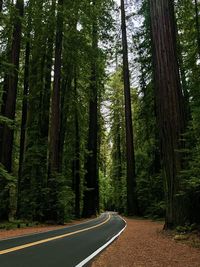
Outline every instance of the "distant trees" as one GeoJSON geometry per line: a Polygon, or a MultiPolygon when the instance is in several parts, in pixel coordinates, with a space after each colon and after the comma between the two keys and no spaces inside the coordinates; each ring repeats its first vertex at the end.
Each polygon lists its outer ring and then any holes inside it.
{"type": "Polygon", "coordinates": [[[125,149],[126,151],[125,138],[125,127],[124,104],[124,85],[122,77],[122,71],[120,67],[110,78],[109,84],[109,88],[107,93],[107,97],[111,103],[110,108],[110,131],[107,142],[112,144],[111,150],[110,161],[110,168],[108,174],[111,181],[112,189],[112,194],[109,196],[110,200],[109,204],[111,209],[117,210],[122,213],[127,212],[127,198],[126,179],[127,175],[126,170],[126,156],[125,149]]]}

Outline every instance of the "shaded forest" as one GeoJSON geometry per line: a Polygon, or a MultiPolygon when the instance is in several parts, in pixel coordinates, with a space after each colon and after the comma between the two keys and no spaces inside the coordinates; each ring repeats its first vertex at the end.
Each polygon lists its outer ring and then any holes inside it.
{"type": "Polygon", "coordinates": [[[200,3],[196,0],[135,0],[131,1],[95,0],[90,1],[68,0],[26,0],[0,0],[0,221],[12,221],[19,220],[63,223],[72,218],[91,217],[105,210],[114,210],[130,216],[141,216],[153,218],[165,218],[165,229],[195,224],[200,224],[200,51],[200,3]]]}

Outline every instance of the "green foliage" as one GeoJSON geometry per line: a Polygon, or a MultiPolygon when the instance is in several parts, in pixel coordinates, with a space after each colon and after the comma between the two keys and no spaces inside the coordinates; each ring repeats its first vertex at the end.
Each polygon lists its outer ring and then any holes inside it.
{"type": "MultiPolygon", "coordinates": [[[[0,220],[5,218],[7,213],[7,210],[11,210],[12,208],[12,202],[13,198],[11,198],[11,194],[12,190],[16,188],[17,179],[12,174],[8,173],[4,166],[1,163],[0,166],[0,200],[1,198],[0,205],[0,220]]],[[[8,217],[7,218],[8,220],[8,217]]]]}
{"type": "Polygon", "coordinates": [[[159,203],[157,199],[156,202],[151,202],[151,204],[150,204],[145,212],[145,216],[150,218],[157,219],[163,218],[165,217],[166,207],[165,201],[160,201],[159,203]]]}
{"type": "Polygon", "coordinates": [[[14,129],[16,128],[15,121],[8,118],[4,116],[0,115],[0,124],[6,124],[9,128],[14,129]]]}
{"type": "Polygon", "coordinates": [[[115,73],[109,77],[108,85],[106,93],[107,98],[109,111],[110,130],[107,142],[111,143],[110,144],[110,158],[109,171],[108,171],[111,183],[112,189],[111,193],[110,198],[109,208],[120,212],[124,213],[126,209],[126,173],[125,150],[125,132],[124,103],[123,89],[122,76],[122,69],[118,68],[115,73]]]}
{"type": "MultiPolygon", "coordinates": [[[[181,192],[182,196],[187,199],[188,204],[188,209],[187,220],[191,223],[195,222],[200,223],[200,185],[199,167],[200,157],[200,141],[199,137],[200,131],[199,125],[200,113],[199,105],[200,75],[199,53],[198,46],[198,31],[196,21],[195,5],[194,1],[178,1],[176,7],[176,14],[179,33],[178,35],[180,44],[179,44],[182,55],[182,59],[181,66],[185,76],[187,89],[189,97],[188,103],[190,112],[188,122],[188,127],[184,137],[186,143],[185,156],[185,163],[184,170],[180,173],[181,181],[181,192]]],[[[200,8],[199,3],[197,3],[198,9],[200,8]]]]}
{"type": "Polygon", "coordinates": [[[10,183],[14,183],[14,185],[17,181],[16,177],[13,176],[9,173],[7,171],[3,165],[1,163],[0,166],[0,175],[1,179],[3,179],[9,182],[10,183]]]}
{"type": "Polygon", "coordinates": [[[32,222],[20,220],[11,220],[13,221],[5,222],[0,223],[0,231],[1,229],[4,230],[10,230],[19,228],[32,227],[38,225],[38,222],[32,222]]]}
{"type": "Polygon", "coordinates": [[[112,192],[111,180],[110,180],[108,176],[105,176],[103,172],[100,169],[99,174],[99,184],[100,202],[100,211],[105,211],[103,210],[109,209],[110,205],[111,198],[112,192]]]}
{"type": "Polygon", "coordinates": [[[47,217],[48,221],[48,222],[52,222],[62,224],[71,216],[70,211],[71,213],[72,205],[73,195],[70,191],[71,189],[65,185],[65,176],[64,178],[61,174],[55,173],[48,179],[48,184],[46,188],[45,189],[45,194],[44,203],[45,209],[43,210],[44,214],[43,215],[46,220],[47,217]]]}
{"type": "Polygon", "coordinates": [[[62,177],[60,174],[59,178],[57,175],[57,181],[59,181],[57,185],[58,189],[57,198],[57,202],[55,208],[57,212],[57,222],[59,223],[63,223],[73,217],[74,209],[74,192],[73,192],[71,187],[65,185],[65,177],[62,177]]]}
{"type": "Polygon", "coordinates": [[[186,233],[191,232],[197,229],[197,224],[190,224],[192,225],[187,224],[184,226],[178,226],[176,227],[176,231],[180,233],[186,233]]]}

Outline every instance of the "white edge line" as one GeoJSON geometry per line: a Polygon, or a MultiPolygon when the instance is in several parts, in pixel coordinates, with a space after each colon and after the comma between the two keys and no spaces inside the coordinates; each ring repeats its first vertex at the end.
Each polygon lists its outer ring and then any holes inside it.
{"type": "Polygon", "coordinates": [[[85,259],[82,261],[77,265],[74,267],[81,267],[85,265],[87,263],[97,255],[104,249],[108,246],[123,232],[127,226],[127,224],[125,220],[120,216],[119,216],[125,223],[125,227],[117,234],[113,237],[105,244],[98,249],[85,259]]]}
{"type": "MultiPolygon", "coordinates": [[[[5,238],[0,238],[0,242],[3,241],[14,239],[21,238],[25,237],[38,235],[40,234],[47,233],[59,230],[62,230],[74,227],[75,226],[83,225],[89,222],[91,222],[98,219],[102,217],[102,215],[106,214],[106,212],[105,212],[101,214],[97,217],[93,219],[88,219],[88,220],[84,222],[66,226],[61,227],[56,229],[46,230],[40,232],[36,232],[24,234],[17,236],[5,238]]],[[[26,228],[20,228],[23,229],[28,229],[28,227],[26,228]]]]}

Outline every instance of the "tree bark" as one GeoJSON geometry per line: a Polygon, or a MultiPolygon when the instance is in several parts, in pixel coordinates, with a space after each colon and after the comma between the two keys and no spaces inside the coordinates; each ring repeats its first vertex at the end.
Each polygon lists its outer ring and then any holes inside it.
{"type": "Polygon", "coordinates": [[[3,0],[0,0],[0,14],[2,12],[3,6],[3,0]]]}
{"type": "MultiPolygon", "coordinates": [[[[85,184],[86,188],[84,194],[83,203],[84,201],[83,212],[83,217],[89,217],[98,213],[99,209],[99,198],[98,175],[97,151],[98,141],[97,143],[98,134],[97,136],[98,128],[98,108],[97,85],[97,62],[98,40],[98,35],[96,17],[95,17],[93,22],[92,29],[92,46],[93,52],[91,66],[90,94],[89,113],[89,122],[88,145],[88,153],[86,164],[86,170],[87,172],[85,176],[85,184]]],[[[93,1],[93,8],[95,5],[95,1],[93,1]]]]}
{"type": "Polygon", "coordinates": [[[134,146],[133,137],[132,114],[131,106],[130,85],[128,54],[127,39],[126,26],[125,13],[124,0],[121,0],[121,22],[122,36],[123,58],[123,75],[124,85],[125,107],[125,112],[126,134],[126,149],[127,171],[127,211],[128,215],[135,215],[138,213],[138,209],[136,193],[136,184],[135,163],[134,146]]]}
{"type": "Polygon", "coordinates": [[[64,213],[58,207],[58,194],[60,189],[59,186],[59,176],[61,172],[61,159],[60,144],[61,112],[61,78],[62,56],[63,34],[63,13],[64,1],[62,0],[58,0],[57,10],[56,29],[55,52],[54,75],[53,90],[51,100],[51,110],[50,121],[49,136],[50,140],[49,155],[49,162],[48,177],[47,186],[49,189],[49,193],[47,202],[49,207],[46,217],[49,219],[59,222],[65,219],[59,215],[61,211],[62,215],[64,213]]]}
{"type": "MultiPolygon", "coordinates": [[[[78,219],[80,216],[80,199],[81,201],[80,192],[80,137],[79,124],[78,113],[78,109],[76,105],[75,108],[75,118],[74,116],[75,124],[75,146],[74,165],[74,183],[75,201],[75,215],[78,219]]],[[[77,98],[77,80],[76,73],[75,71],[74,84],[75,98],[77,98]]]]}
{"type": "MultiPolygon", "coordinates": [[[[21,192],[22,188],[21,189],[22,173],[24,159],[25,145],[26,128],[27,118],[27,109],[28,105],[27,101],[29,86],[29,74],[30,48],[30,44],[29,39],[26,44],[25,60],[24,79],[24,89],[23,93],[22,112],[21,130],[20,141],[20,147],[19,162],[18,177],[18,181],[17,192],[18,190],[17,199],[17,217],[19,217],[20,205],[21,201],[20,200],[21,196],[21,192]]],[[[28,38],[30,38],[30,33],[29,36],[28,38]]]]}
{"type": "Polygon", "coordinates": [[[151,27],[152,31],[153,54],[154,72],[155,94],[156,98],[157,118],[160,134],[161,150],[161,154],[166,195],[166,215],[165,228],[170,228],[176,225],[184,223],[184,208],[181,202],[181,198],[177,195],[180,188],[180,183],[178,175],[182,167],[182,159],[180,150],[183,146],[181,140],[181,136],[184,131],[184,124],[183,99],[180,81],[176,47],[176,35],[173,0],[150,0],[151,27]]]}
{"type": "MultiPolygon", "coordinates": [[[[15,117],[16,100],[17,92],[18,79],[19,63],[20,50],[21,40],[21,35],[22,27],[21,20],[23,16],[24,8],[24,0],[18,0],[15,6],[17,14],[14,22],[13,35],[11,53],[11,57],[10,62],[13,66],[13,70],[11,74],[7,75],[7,79],[5,79],[5,92],[6,96],[5,97],[4,116],[14,121],[15,117]]],[[[0,159],[1,163],[5,166],[8,172],[11,172],[12,168],[12,154],[13,144],[14,130],[9,128],[5,123],[1,129],[2,133],[0,135],[2,138],[0,159]]]]}
{"type": "Polygon", "coordinates": [[[27,100],[29,88],[29,79],[30,59],[30,41],[31,21],[31,14],[29,14],[27,34],[27,39],[25,51],[25,56],[24,75],[24,88],[23,93],[22,112],[21,128],[20,143],[20,149],[19,160],[18,179],[18,197],[20,194],[20,185],[21,181],[22,169],[24,159],[25,141],[26,128],[27,116],[27,107],[28,109],[27,100]]]}
{"type": "MultiPolygon", "coordinates": [[[[17,90],[18,82],[19,60],[20,54],[21,36],[21,32],[22,28],[21,24],[21,20],[23,16],[24,4],[22,0],[18,0],[15,5],[16,11],[16,16],[13,22],[12,44],[11,49],[12,50],[8,49],[9,53],[8,63],[12,64],[13,69],[12,69],[11,73],[5,75],[4,84],[3,103],[1,109],[1,114],[7,118],[14,121],[15,117],[15,113],[17,90]]],[[[14,130],[10,128],[4,123],[0,128],[0,161],[8,172],[11,173],[12,169],[12,156],[13,146],[14,130]]],[[[12,201],[12,188],[9,188],[7,181],[3,180],[1,183],[1,188],[2,192],[1,199],[2,203],[6,203],[5,206],[5,210],[1,211],[2,214],[0,215],[1,219],[9,219],[10,216],[13,216],[12,201]]]]}
{"type": "Polygon", "coordinates": [[[63,6],[63,0],[59,0],[58,3],[58,12],[57,17],[56,36],[55,53],[54,76],[54,81],[53,85],[52,102],[51,114],[50,133],[50,156],[49,154],[50,174],[54,172],[59,172],[60,168],[60,113],[60,94],[61,72],[62,51],[63,31],[63,16],[62,12],[63,6]]]}
{"type": "Polygon", "coordinates": [[[60,129],[60,144],[61,162],[62,162],[64,150],[64,146],[67,129],[67,123],[66,123],[69,110],[69,106],[67,98],[68,96],[68,99],[72,91],[72,87],[73,73],[73,66],[74,65],[70,64],[68,66],[63,69],[65,69],[65,73],[67,73],[67,77],[64,79],[63,78],[61,89],[61,115],[60,124],[61,122],[60,129]],[[67,106],[66,104],[67,102],[67,106]]]}
{"type": "Polygon", "coordinates": [[[195,0],[195,18],[196,24],[197,38],[197,42],[198,56],[200,60],[200,30],[199,15],[198,8],[198,4],[197,0],[195,0]]]}

